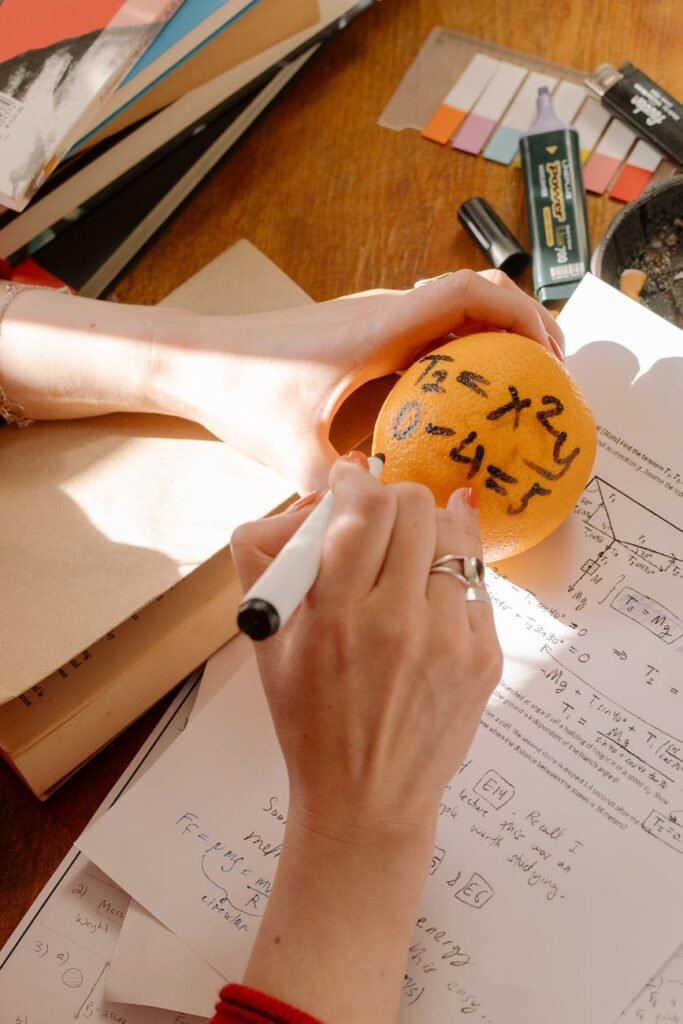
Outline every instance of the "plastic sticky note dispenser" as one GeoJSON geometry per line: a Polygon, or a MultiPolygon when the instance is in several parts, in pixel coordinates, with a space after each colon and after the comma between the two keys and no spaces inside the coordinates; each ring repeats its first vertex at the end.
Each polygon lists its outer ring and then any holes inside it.
{"type": "Polygon", "coordinates": [[[458,219],[482,251],[492,266],[505,272],[512,278],[522,273],[529,263],[529,255],[487,201],[481,197],[474,197],[465,201],[458,209],[458,219]]]}

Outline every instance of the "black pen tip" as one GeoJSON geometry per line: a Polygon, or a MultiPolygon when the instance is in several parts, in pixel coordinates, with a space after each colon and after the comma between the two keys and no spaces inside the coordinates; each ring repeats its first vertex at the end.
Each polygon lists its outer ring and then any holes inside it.
{"type": "Polygon", "coordinates": [[[373,457],[379,459],[382,463],[386,463],[386,458],[384,454],[379,452],[373,453],[373,457]]]}
{"type": "Polygon", "coordinates": [[[238,611],[237,622],[239,629],[255,641],[266,639],[276,633],[280,625],[280,617],[274,606],[268,601],[258,598],[252,598],[241,605],[238,611]]]}

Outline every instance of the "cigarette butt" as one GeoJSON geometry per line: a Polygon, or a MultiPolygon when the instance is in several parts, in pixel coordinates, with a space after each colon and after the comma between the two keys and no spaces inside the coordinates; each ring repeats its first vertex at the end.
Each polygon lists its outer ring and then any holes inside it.
{"type": "Polygon", "coordinates": [[[632,268],[623,271],[620,276],[620,291],[636,301],[640,301],[639,296],[647,281],[647,274],[640,270],[632,268]]]}

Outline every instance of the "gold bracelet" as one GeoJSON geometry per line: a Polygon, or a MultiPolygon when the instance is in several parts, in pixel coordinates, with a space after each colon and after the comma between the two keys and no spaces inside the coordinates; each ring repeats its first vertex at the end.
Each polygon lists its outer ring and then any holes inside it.
{"type": "MultiPolygon", "coordinates": [[[[0,381],[0,419],[4,420],[6,424],[22,428],[31,425],[34,421],[26,416],[23,408],[20,404],[9,399],[0,381]]],[[[2,282],[0,289],[0,342],[1,344],[2,322],[5,314],[13,299],[24,290],[39,288],[54,290],[64,293],[71,294],[70,288],[51,289],[49,286],[24,284],[8,282],[2,282]]]]}

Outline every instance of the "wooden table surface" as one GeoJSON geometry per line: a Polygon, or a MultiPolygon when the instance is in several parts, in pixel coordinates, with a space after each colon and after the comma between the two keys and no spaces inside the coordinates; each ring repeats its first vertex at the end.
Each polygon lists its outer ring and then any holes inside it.
{"type": "MultiPolygon", "coordinates": [[[[247,237],[317,300],[374,287],[406,287],[419,278],[465,266],[485,268],[484,258],[456,222],[457,205],[469,196],[484,195],[525,245],[528,241],[521,176],[518,171],[426,142],[414,131],[394,132],[377,126],[377,120],[432,27],[441,25],[590,71],[603,61],[617,64],[626,59],[643,68],[675,96],[683,96],[683,62],[680,58],[683,23],[682,0],[554,0],[393,0],[379,0],[322,49],[201,188],[116,288],[119,301],[154,303],[241,237],[247,237]]],[[[1,945],[151,729],[168,699],[130,728],[44,804],[35,800],[6,765],[0,765],[0,941],[1,945]]],[[[594,245],[622,205],[604,197],[588,196],[588,212],[594,245]]],[[[531,291],[529,272],[518,283],[531,291]]]]}

